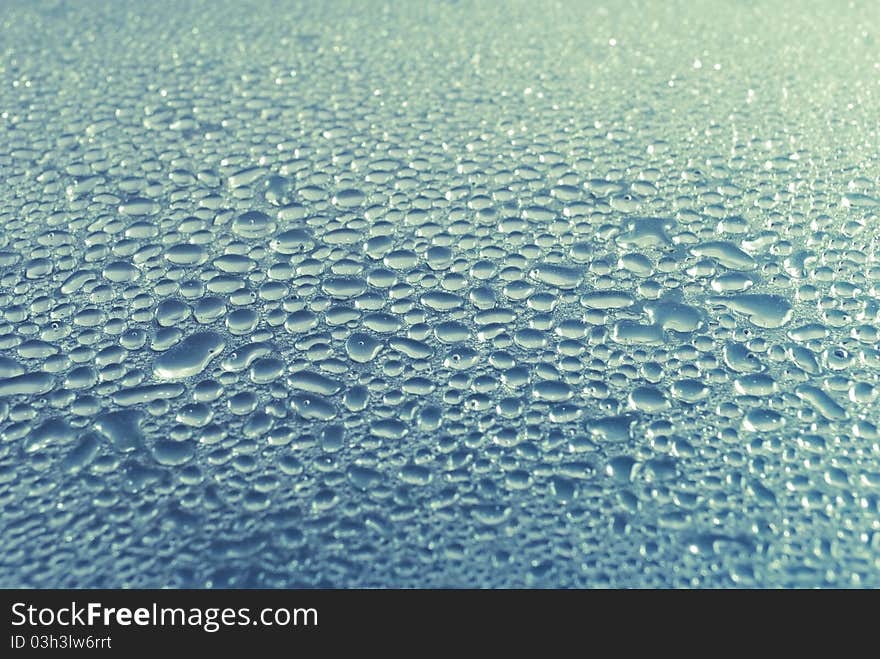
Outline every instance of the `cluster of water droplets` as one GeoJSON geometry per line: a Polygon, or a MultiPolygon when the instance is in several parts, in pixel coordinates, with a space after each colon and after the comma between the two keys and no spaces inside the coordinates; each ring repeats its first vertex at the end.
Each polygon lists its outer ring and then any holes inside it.
{"type": "MultiPolygon", "coordinates": [[[[753,81],[735,63],[692,62],[699,40],[662,11],[652,33],[636,13],[518,5],[512,11],[452,2],[428,9],[318,3],[281,5],[278,17],[261,3],[190,3],[165,9],[113,2],[94,14],[87,3],[12,3],[2,13],[3,191],[0,214],[0,559],[6,586],[701,586],[880,585],[880,452],[877,405],[880,369],[877,131],[866,119],[877,105],[855,79],[814,102],[830,117],[842,92],[861,100],[834,137],[809,109],[762,99],[788,84],[795,99],[828,81],[822,62],[800,51],[801,80],[786,68],[753,81]]],[[[731,53],[746,57],[762,33],[760,12],[729,16],[742,32],[731,53]]],[[[849,54],[819,39],[817,49],[846,64],[871,51],[867,38],[849,54]]]]}

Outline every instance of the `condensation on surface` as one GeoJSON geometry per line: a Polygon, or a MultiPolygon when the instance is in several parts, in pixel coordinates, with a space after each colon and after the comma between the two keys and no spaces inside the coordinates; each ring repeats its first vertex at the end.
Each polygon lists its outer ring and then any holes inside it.
{"type": "Polygon", "coordinates": [[[0,35],[0,585],[8,587],[880,587],[880,500],[878,266],[880,66],[876,7],[870,2],[477,2],[58,2],[2,2],[0,35]]]}

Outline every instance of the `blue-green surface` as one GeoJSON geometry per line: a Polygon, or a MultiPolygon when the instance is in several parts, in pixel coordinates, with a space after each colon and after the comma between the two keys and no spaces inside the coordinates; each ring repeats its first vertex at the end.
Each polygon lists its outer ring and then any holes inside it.
{"type": "Polygon", "coordinates": [[[880,587],[880,443],[878,439],[880,143],[880,7],[874,2],[475,2],[41,1],[0,2],[0,586],[56,587],[880,587]]]}

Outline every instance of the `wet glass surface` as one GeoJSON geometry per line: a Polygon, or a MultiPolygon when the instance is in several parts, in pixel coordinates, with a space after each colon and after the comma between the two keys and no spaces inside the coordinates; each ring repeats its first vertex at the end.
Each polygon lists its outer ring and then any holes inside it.
{"type": "Polygon", "coordinates": [[[0,586],[58,587],[880,587],[880,530],[878,177],[879,13],[871,2],[436,2],[12,2],[0,12],[0,586]]]}

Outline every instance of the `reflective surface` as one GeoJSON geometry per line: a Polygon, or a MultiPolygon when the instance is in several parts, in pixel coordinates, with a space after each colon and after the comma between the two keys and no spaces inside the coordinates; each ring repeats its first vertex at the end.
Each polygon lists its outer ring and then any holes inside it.
{"type": "Polygon", "coordinates": [[[3,2],[0,23],[0,585],[48,587],[711,587],[880,586],[880,444],[878,440],[878,78],[877,9],[869,2],[744,2],[509,3],[235,2],[3,2]]]}

